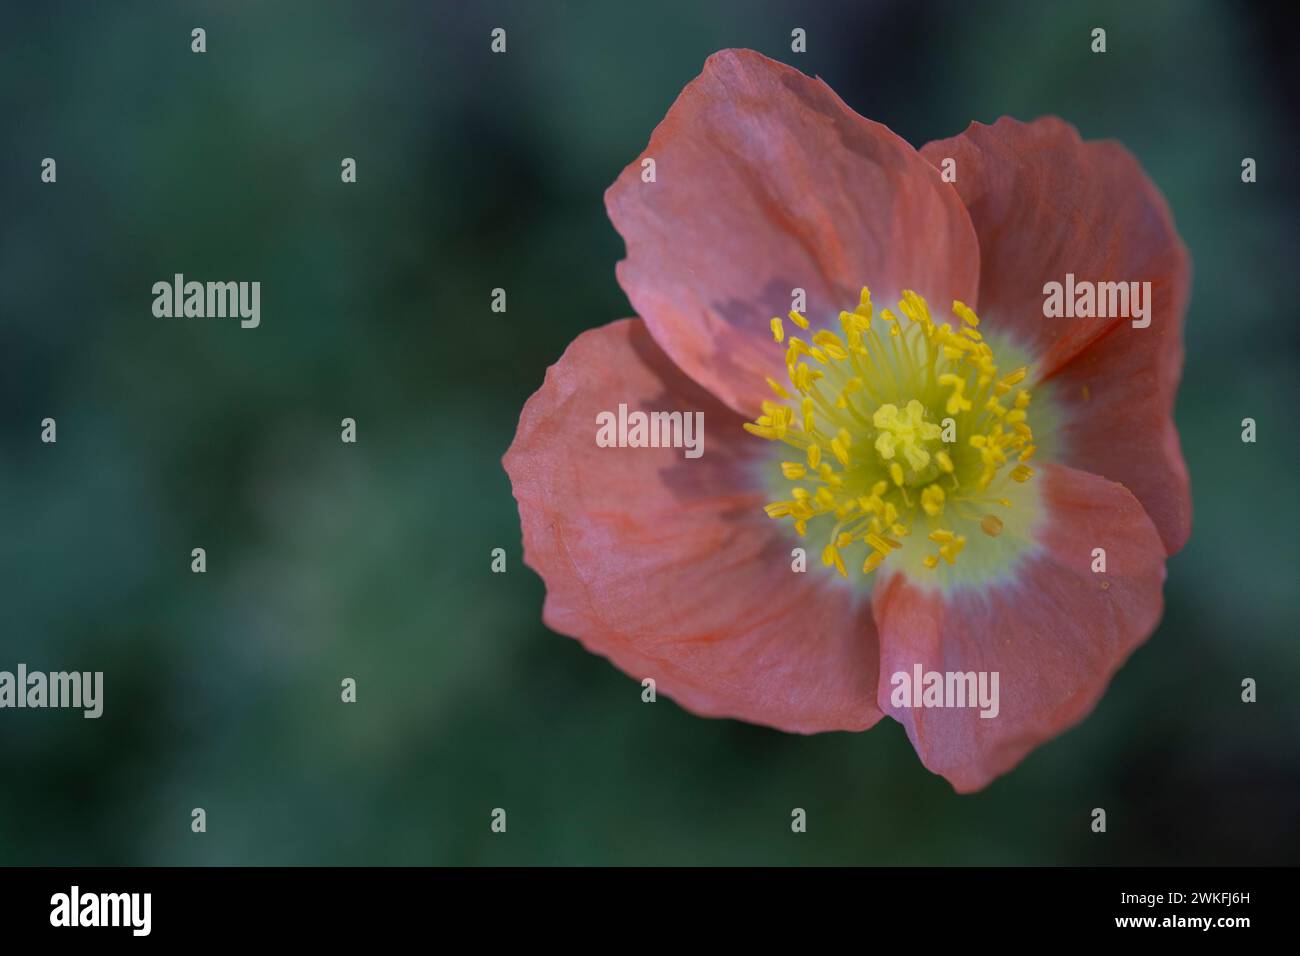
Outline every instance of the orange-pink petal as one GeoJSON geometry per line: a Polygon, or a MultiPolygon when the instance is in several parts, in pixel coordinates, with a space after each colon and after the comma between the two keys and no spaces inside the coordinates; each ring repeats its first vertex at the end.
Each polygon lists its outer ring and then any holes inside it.
{"type": "Polygon", "coordinates": [[[796,287],[807,291],[807,311],[816,325],[832,322],[841,309],[853,309],[863,284],[883,303],[910,287],[936,304],[958,299],[974,303],[979,265],[975,234],[957,196],[911,146],[883,126],[855,114],[821,81],[748,50],[726,50],[709,57],[702,74],[682,91],[639,158],[626,168],[606,194],[607,212],[627,244],[627,257],[617,268],[618,280],[657,341],[682,369],[732,408],[750,417],[765,396],[764,375],[783,376],[782,351],[773,344],[768,320],[788,313],[796,287]],[[655,182],[643,181],[644,159],[654,159],[655,182]]]}
{"type": "Polygon", "coordinates": [[[792,571],[791,548],[783,524],[765,516],[755,456],[770,454],[770,447],[742,431],[742,420],[681,372],[655,343],[643,322],[632,318],[581,334],[570,346],[523,409],[516,437],[504,460],[519,507],[526,562],[543,578],[547,591],[543,618],[552,629],[576,638],[638,681],[653,677],[659,692],[701,715],[732,717],[796,732],[865,729],[881,718],[875,700],[878,651],[869,603],[837,583],[814,559],[806,574],[792,571]],[[597,415],[623,403],[631,410],[704,412],[703,457],[688,460],[680,448],[599,448],[595,440],[597,415]]]}
{"type": "Polygon", "coordinates": [[[1117,329],[1061,369],[1050,382],[1053,401],[1065,411],[1057,435],[1061,461],[1121,482],[1142,504],[1161,535],[1167,554],[1179,552],[1190,535],[1192,515],[1190,481],[1173,416],[1174,390],[1161,375],[1178,376],[1178,369],[1162,373],[1150,349],[1135,349],[1126,337],[1158,333],[1154,325],[1146,330],[1117,329]]]}
{"type": "Polygon", "coordinates": [[[1040,533],[1038,549],[1023,560],[1014,583],[983,590],[961,590],[949,595],[923,590],[899,574],[879,585],[873,602],[881,641],[879,705],[902,723],[925,766],[948,779],[959,792],[976,791],[1016,765],[1031,750],[1078,722],[1094,708],[1113,674],[1154,629],[1161,615],[1165,552],[1156,529],[1138,501],[1121,486],[1096,476],[1054,464],[1040,470],[1047,516],[1040,533]],[[911,674],[918,663],[924,672],[998,672],[998,716],[983,718],[977,708],[899,707],[890,702],[894,673],[911,674]],[[1093,571],[1097,547],[1105,550],[1105,573],[1093,571]]]}
{"type": "Polygon", "coordinates": [[[1191,510],[1187,476],[1171,416],[1183,360],[1182,327],[1189,294],[1190,262],[1163,198],[1127,149],[1112,141],[1083,142],[1074,127],[1052,116],[1026,124],[1004,117],[992,126],[973,124],[958,137],[926,144],[921,153],[938,167],[948,158],[955,160],[956,189],[966,204],[981,244],[980,315],[986,329],[1010,333],[1035,358],[1035,378],[1050,381],[1067,414],[1059,458],[1069,464],[1118,481],[1133,491],[1157,525],[1169,554],[1179,549],[1189,535],[1191,510]],[[1044,317],[1045,283],[1064,284],[1069,273],[1078,281],[1151,282],[1150,326],[1134,328],[1131,313],[1112,318],[1044,317]]]}

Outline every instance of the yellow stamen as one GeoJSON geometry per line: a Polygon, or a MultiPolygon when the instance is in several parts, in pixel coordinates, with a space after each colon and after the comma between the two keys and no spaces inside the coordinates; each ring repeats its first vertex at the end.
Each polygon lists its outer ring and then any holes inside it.
{"type": "MultiPolygon", "coordinates": [[[[896,310],[875,308],[865,286],[853,311],[838,312],[838,330],[818,329],[807,340],[786,335],[782,318],[771,319],[773,339],[784,347],[789,387],[769,378],[766,382],[780,402],[763,402],[762,415],[744,426],[753,435],[793,447],[805,461],[780,460],[781,478],[809,485],[791,487],[788,499],[772,501],[765,510],[774,518],[789,519],[800,536],[813,527],[826,527],[823,562],[846,575],[844,554],[865,547],[864,573],[878,569],[917,527],[939,551],[917,557],[928,568],[957,561],[968,539],[960,532],[978,528],[989,538],[1002,533],[1003,519],[985,512],[991,505],[1010,506],[1009,500],[997,494],[1004,481],[1026,482],[1035,474],[1026,463],[1035,455],[1030,391],[1016,387],[1029,377],[1027,366],[1000,372],[990,342],[978,331],[979,317],[964,302],[952,302],[957,324],[935,322],[923,297],[904,289],[896,310]],[[960,439],[947,443],[953,426],[960,439]]],[[[809,319],[792,309],[787,318],[800,329],[809,329],[809,319]]]]}
{"type": "Polygon", "coordinates": [[[922,509],[930,516],[937,517],[943,513],[945,495],[943,489],[937,484],[932,484],[924,489],[921,496],[922,509]]]}

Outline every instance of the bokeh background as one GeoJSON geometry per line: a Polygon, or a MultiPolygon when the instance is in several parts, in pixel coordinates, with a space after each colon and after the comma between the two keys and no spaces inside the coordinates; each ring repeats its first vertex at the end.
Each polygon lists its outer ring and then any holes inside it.
{"type": "Polygon", "coordinates": [[[1297,88],[1288,32],[1265,8],[1225,2],[1104,3],[378,2],[3,4],[0,31],[0,668],[104,670],[105,716],[94,722],[73,711],[0,711],[0,862],[10,864],[1013,864],[1294,863],[1300,860],[1300,722],[1297,554],[1297,88]],[[640,703],[639,684],[540,624],[543,585],[521,562],[518,516],[500,461],[525,400],[576,333],[630,313],[613,273],[624,247],[603,213],[602,194],[713,50],[749,46],[825,78],[851,106],[918,144],[1000,116],[1062,115],[1089,137],[1121,138],[1165,192],[1195,262],[1186,369],[1177,415],[1193,481],[1196,526],[1188,548],[1170,562],[1165,619],[1086,721],[981,793],[961,798],[918,763],[899,725],[805,738],[640,703]],[[233,320],[155,320],[150,286],[172,274],[263,282],[262,328],[242,331],[233,320]],[[489,30],[508,29],[508,54],[489,54],[489,30]],[[508,835],[489,833],[491,808],[508,809],[508,835]],[[359,703],[338,702],[343,676],[358,679],[359,703]],[[58,159],[58,185],[38,182],[43,157],[58,159]],[[1241,157],[1258,159],[1259,183],[1240,183],[1241,157]],[[358,159],[358,184],[339,183],[343,156],[358,159]],[[789,832],[792,806],[809,810],[808,833],[789,832]],[[38,441],[43,417],[58,419],[58,445],[38,441]],[[491,548],[508,550],[509,573],[489,573],[491,548]],[[1091,27],[1108,29],[1108,53],[1089,52],[1091,27]],[[508,289],[508,314],[488,310],[491,288],[508,289]],[[342,417],[359,421],[357,445],[339,442],[342,417]],[[1242,417],[1259,420],[1258,444],[1240,442],[1242,417]],[[208,833],[190,833],[190,808],[207,809],[208,833]],[[207,575],[189,572],[194,546],[208,549],[207,575]],[[190,53],[192,27],[207,29],[207,55],[190,53]],[[1259,680],[1259,703],[1239,701],[1245,676],[1259,680]],[[794,26],[808,30],[808,53],[789,52],[794,26]],[[1095,806],[1110,814],[1104,837],[1087,826],[1095,806]]]}

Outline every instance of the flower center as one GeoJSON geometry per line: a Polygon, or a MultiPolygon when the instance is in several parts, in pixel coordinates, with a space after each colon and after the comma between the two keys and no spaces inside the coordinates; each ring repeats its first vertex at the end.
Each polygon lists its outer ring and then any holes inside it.
{"type": "MultiPolygon", "coordinates": [[[[866,287],[855,310],[839,314],[842,335],[824,328],[807,340],[787,335],[781,318],[770,320],[775,342],[785,345],[789,388],[769,377],[768,384],[780,401],[764,401],[761,417],[743,427],[759,437],[783,443],[801,453],[779,466],[790,493],[765,506],[769,517],[790,520],[800,537],[813,525],[828,532],[821,560],[847,577],[844,553],[867,546],[862,571],[870,575],[913,533],[923,533],[929,543],[922,564],[932,570],[943,560],[952,565],[967,543],[966,532],[998,537],[1011,504],[1006,482],[1024,483],[1033,476],[1034,435],[1029,422],[1030,392],[1017,386],[1026,378],[1026,366],[1003,373],[972,309],[954,301],[955,326],[933,321],[924,298],[905,289],[897,306],[906,323],[888,308],[876,315],[866,287]]],[[[788,318],[801,329],[809,329],[808,319],[793,310],[788,318]]]]}

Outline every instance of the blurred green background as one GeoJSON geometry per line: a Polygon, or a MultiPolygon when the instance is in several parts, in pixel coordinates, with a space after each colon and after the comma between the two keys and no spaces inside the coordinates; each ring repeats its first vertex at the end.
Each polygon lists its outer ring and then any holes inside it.
{"type": "Polygon", "coordinates": [[[0,17],[0,668],[104,670],[105,716],[94,722],[73,711],[0,711],[0,862],[11,864],[729,864],[1294,863],[1300,860],[1300,651],[1296,559],[1297,168],[1296,85],[1286,25],[1232,2],[1105,3],[406,3],[6,3],[0,17]],[[962,798],[920,765],[898,724],[808,739],[639,702],[639,684],[540,624],[543,585],[521,562],[518,518],[501,462],[523,403],[576,333],[630,313],[613,273],[624,247],[603,213],[602,194],[713,50],[749,46],[826,79],[851,106],[918,145],[1001,115],[1061,114],[1089,137],[1119,137],[1168,196],[1196,270],[1178,420],[1193,480],[1195,526],[1190,546],[1170,563],[1166,616],[1157,634],[1119,674],[1094,715],[983,792],[962,798]],[[262,281],[262,327],[153,318],[151,285],[172,275],[262,281]],[[339,703],[341,677],[358,679],[359,703],[339,703]],[[508,835],[489,833],[491,808],[508,809],[508,835]],[[508,29],[508,55],[488,53],[494,26],[508,29]],[[58,159],[58,185],[38,182],[43,157],[58,159]],[[1108,53],[1089,53],[1091,27],[1108,29],[1108,53]],[[1241,157],[1258,159],[1259,183],[1240,183],[1241,157]],[[358,184],[339,183],[343,156],[358,159],[358,184]],[[190,573],[190,548],[207,548],[208,574],[190,573]],[[792,806],[809,810],[808,833],[789,832],[792,806]],[[490,289],[508,289],[508,315],[489,311],[490,289]],[[43,417],[58,419],[58,445],[38,441],[43,417]],[[1241,678],[1259,680],[1259,703],[1240,703],[1241,678]],[[1259,420],[1258,444],[1239,441],[1242,417],[1259,420]],[[489,573],[489,552],[507,549],[509,574],[489,573]],[[358,444],[338,441],[343,416],[358,420],[358,444]],[[1109,833],[1090,833],[1089,811],[1107,808],[1109,833]],[[207,809],[208,833],[190,833],[190,808],[207,809]],[[808,53],[789,53],[793,27],[808,30],[808,53]],[[207,54],[189,52],[194,26],[207,29],[207,54]]]}

